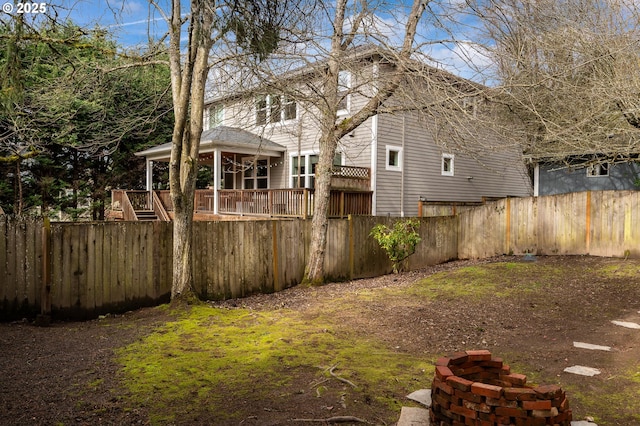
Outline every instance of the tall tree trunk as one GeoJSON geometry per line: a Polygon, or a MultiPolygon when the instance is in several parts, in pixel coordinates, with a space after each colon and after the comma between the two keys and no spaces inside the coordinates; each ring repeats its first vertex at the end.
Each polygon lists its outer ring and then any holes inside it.
{"type": "Polygon", "coordinates": [[[325,135],[320,142],[320,151],[318,163],[316,166],[316,172],[314,202],[314,211],[312,219],[312,235],[309,260],[306,267],[304,283],[314,285],[318,285],[324,283],[324,263],[327,240],[328,218],[331,184],[331,171],[338,141],[335,136],[334,131],[325,135]]]}
{"type": "MultiPolygon", "coordinates": [[[[338,143],[341,138],[357,128],[369,118],[376,115],[381,105],[394,94],[406,70],[406,62],[410,60],[417,27],[427,3],[423,0],[414,0],[405,28],[406,32],[401,49],[397,56],[397,74],[379,86],[376,94],[359,110],[354,112],[351,116],[336,123],[339,100],[338,93],[338,77],[341,70],[345,50],[351,45],[358,26],[365,15],[356,16],[352,23],[354,30],[349,34],[343,33],[348,0],[338,0],[335,8],[334,31],[331,40],[331,52],[327,62],[327,70],[323,87],[323,106],[321,120],[322,134],[319,145],[320,152],[319,161],[316,167],[316,183],[314,200],[315,204],[312,221],[311,246],[303,280],[304,284],[318,285],[324,283],[325,279],[324,263],[327,239],[328,219],[328,210],[330,197],[331,171],[338,143]]],[[[371,81],[372,85],[381,83],[371,81]]]]}
{"type": "Polygon", "coordinates": [[[213,5],[204,0],[192,0],[190,22],[188,32],[187,52],[183,55],[181,48],[182,9],[179,0],[173,0],[170,27],[170,41],[169,45],[170,63],[175,122],[172,137],[172,149],[169,169],[170,193],[174,208],[173,235],[173,253],[172,300],[190,302],[197,296],[194,288],[192,235],[195,191],[198,165],[199,145],[202,131],[205,85],[208,72],[208,58],[212,43],[211,37],[214,13],[213,5]]]}

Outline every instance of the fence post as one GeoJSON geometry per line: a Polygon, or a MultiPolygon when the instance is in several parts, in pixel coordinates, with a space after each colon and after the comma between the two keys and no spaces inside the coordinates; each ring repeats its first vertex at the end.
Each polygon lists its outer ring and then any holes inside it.
{"type": "Polygon", "coordinates": [[[585,240],[586,248],[586,254],[589,254],[590,250],[590,243],[591,239],[590,235],[591,223],[591,191],[587,191],[586,196],[586,209],[585,207],[586,223],[585,227],[586,229],[586,242],[585,240]]]}
{"type": "Polygon", "coordinates": [[[353,279],[354,275],[355,252],[354,229],[353,218],[351,214],[349,214],[348,217],[349,242],[349,279],[353,279]]]}
{"type": "Polygon", "coordinates": [[[505,241],[505,254],[510,254],[510,250],[511,228],[511,213],[510,198],[506,197],[506,218],[505,241]]]}
{"type": "Polygon", "coordinates": [[[51,318],[51,266],[50,262],[51,234],[50,221],[48,217],[45,217],[43,222],[42,233],[42,275],[40,305],[41,314],[37,316],[36,323],[37,325],[44,326],[49,325],[51,318]]]}
{"type": "Polygon", "coordinates": [[[270,222],[272,222],[272,240],[273,262],[273,290],[276,291],[283,290],[280,288],[279,277],[279,270],[278,247],[277,239],[278,237],[277,227],[278,225],[278,221],[274,220],[270,222]]]}

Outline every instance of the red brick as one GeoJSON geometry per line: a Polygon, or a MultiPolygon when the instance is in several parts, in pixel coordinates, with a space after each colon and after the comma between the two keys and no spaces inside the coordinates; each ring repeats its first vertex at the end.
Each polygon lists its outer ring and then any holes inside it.
{"type": "Polygon", "coordinates": [[[511,373],[510,366],[505,364],[504,363],[501,369],[502,371],[501,375],[502,374],[507,375],[511,373]]]}
{"type": "Polygon", "coordinates": [[[448,357],[440,357],[442,358],[438,358],[435,363],[436,366],[449,366],[450,358],[448,357]]]}
{"type": "MultiPolygon", "coordinates": [[[[562,400],[562,401],[558,407],[560,411],[564,411],[571,407],[569,407],[569,403],[568,400],[565,396],[562,400]]],[[[555,400],[554,401],[555,403],[555,400]]],[[[555,404],[554,405],[555,407],[555,404]]]]}
{"type": "Polygon", "coordinates": [[[552,407],[551,400],[538,400],[534,401],[523,401],[522,404],[522,408],[526,410],[550,410],[552,407]]]}
{"type": "Polygon", "coordinates": [[[507,400],[528,401],[537,400],[537,394],[535,390],[531,388],[504,387],[504,394],[507,400]]]}
{"type": "Polygon", "coordinates": [[[497,386],[476,382],[471,385],[471,391],[476,394],[493,398],[500,398],[504,388],[497,386]]]}
{"type": "Polygon", "coordinates": [[[491,413],[492,409],[491,407],[484,403],[476,403],[469,401],[464,400],[463,402],[463,406],[467,408],[471,409],[477,412],[487,413],[491,413]]]}
{"type": "Polygon", "coordinates": [[[477,415],[477,413],[473,410],[460,406],[456,406],[452,405],[449,410],[453,413],[458,414],[467,418],[476,419],[477,415]]]}
{"type": "Polygon", "coordinates": [[[438,381],[434,381],[434,384],[436,388],[449,395],[453,394],[454,391],[452,387],[444,382],[438,381]]]}
{"type": "Polygon", "coordinates": [[[494,368],[501,369],[503,365],[503,359],[498,357],[493,357],[488,361],[484,361],[480,362],[480,365],[491,368],[494,368]]]}
{"type": "Polygon", "coordinates": [[[455,396],[463,400],[464,400],[472,402],[477,403],[483,402],[483,397],[479,395],[474,394],[469,391],[470,392],[464,392],[459,390],[455,390],[455,396]]]}
{"type": "Polygon", "coordinates": [[[468,355],[464,352],[456,352],[450,356],[450,365],[458,365],[466,363],[468,360],[468,355]]]}
{"type": "Polygon", "coordinates": [[[543,398],[550,399],[554,397],[558,396],[562,393],[562,389],[559,386],[555,385],[541,385],[534,388],[533,388],[537,393],[543,396],[543,398]]]}
{"type": "Polygon", "coordinates": [[[470,391],[471,387],[471,386],[474,382],[468,380],[460,377],[455,376],[451,376],[446,379],[446,383],[456,389],[466,392],[470,391]]]}
{"type": "Polygon", "coordinates": [[[532,410],[530,414],[534,417],[546,417],[544,418],[557,416],[559,414],[557,408],[553,407],[549,410],[532,410]]]}
{"type": "Polygon", "coordinates": [[[437,393],[439,394],[432,395],[433,402],[437,404],[440,408],[446,410],[450,408],[451,404],[450,398],[443,394],[437,393]]]}
{"type": "Polygon", "coordinates": [[[502,375],[501,374],[500,379],[511,383],[512,385],[516,387],[525,385],[527,379],[525,375],[515,373],[511,373],[507,375],[502,375]]]}
{"type": "Polygon", "coordinates": [[[485,400],[486,404],[492,406],[499,406],[513,408],[517,408],[520,406],[519,405],[518,401],[507,400],[503,397],[498,399],[492,398],[487,397],[485,400]]]}
{"type": "Polygon", "coordinates": [[[496,407],[495,412],[497,416],[512,417],[527,417],[527,412],[523,410],[518,408],[500,407],[496,407]]]}
{"type": "Polygon", "coordinates": [[[471,367],[463,368],[452,367],[452,371],[454,371],[455,375],[464,377],[477,373],[482,373],[484,370],[484,368],[476,365],[471,367]]]}
{"type": "Polygon", "coordinates": [[[491,413],[479,413],[478,416],[479,419],[486,422],[495,423],[496,418],[495,414],[491,413]]]}
{"type": "Polygon", "coordinates": [[[467,350],[466,353],[469,357],[468,359],[471,361],[490,361],[492,357],[491,352],[487,350],[467,350]]]}
{"type": "Polygon", "coordinates": [[[436,366],[435,369],[435,373],[437,378],[444,381],[449,377],[454,375],[454,374],[448,367],[444,366],[436,366]]]}

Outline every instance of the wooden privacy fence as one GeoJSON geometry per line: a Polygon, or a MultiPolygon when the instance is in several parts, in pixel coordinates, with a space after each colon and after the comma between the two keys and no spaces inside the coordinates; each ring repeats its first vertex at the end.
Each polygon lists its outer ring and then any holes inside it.
{"type": "MultiPolygon", "coordinates": [[[[58,318],[91,318],[101,313],[123,311],[168,300],[172,274],[172,222],[121,222],[53,223],[48,227],[39,220],[15,220],[0,216],[0,320],[49,312],[58,318]]],[[[457,258],[481,258],[504,254],[585,254],[622,257],[640,257],[640,191],[601,191],[495,201],[460,213],[456,216],[421,218],[419,232],[422,238],[415,254],[409,258],[409,269],[415,269],[457,258]]],[[[194,268],[196,289],[203,298],[220,299],[242,297],[253,293],[278,291],[299,283],[302,279],[310,242],[310,220],[293,219],[194,223],[194,268]]],[[[375,217],[355,217],[348,219],[332,219],[329,223],[325,270],[332,281],[377,276],[391,272],[391,264],[368,232],[378,223],[391,223],[394,219],[375,217]]]]}
{"type": "Polygon", "coordinates": [[[503,254],[519,254],[532,253],[542,255],[592,255],[610,257],[640,257],[640,191],[590,191],[549,196],[503,199],[459,213],[458,258],[483,258],[503,254]]]}
{"type": "MultiPolygon", "coordinates": [[[[56,318],[92,318],[102,313],[123,311],[168,300],[172,274],[172,224],[168,222],[120,222],[52,223],[48,229],[40,220],[11,220],[5,217],[0,220],[0,320],[49,312],[56,318]]],[[[278,291],[301,282],[308,253],[310,234],[310,220],[262,220],[258,221],[194,222],[194,269],[195,287],[203,298],[222,299],[241,297],[254,293],[278,291]]],[[[336,280],[377,276],[392,271],[384,253],[368,234],[376,223],[391,222],[389,218],[355,217],[350,219],[331,219],[329,224],[326,263],[327,275],[336,280]]],[[[410,267],[415,268],[456,258],[457,242],[455,217],[422,219],[420,229],[424,241],[411,259],[410,267]]]]}

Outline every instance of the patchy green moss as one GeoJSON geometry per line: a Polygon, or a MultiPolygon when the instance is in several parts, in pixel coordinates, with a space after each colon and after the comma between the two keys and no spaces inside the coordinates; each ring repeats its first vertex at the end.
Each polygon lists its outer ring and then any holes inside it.
{"type": "Polygon", "coordinates": [[[258,312],[242,309],[219,309],[206,306],[193,306],[176,321],[167,323],[145,338],[119,351],[118,359],[124,368],[127,387],[131,393],[132,403],[146,406],[150,411],[153,423],[165,423],[179,417],[182,422],[197,414],[193,407],[221,414],[225,412],[225,397],[230,394],[235,398],[242,397],[242,392],[251,392],[256,396],[277,393],[285,389],[293,371],[304,371],[313,375],[330,377],[329,368],[335,366],[334,373],[356,385],[353,398],[373,398],[384,404],[396,407],[396,398],[415,389],[416,381],[424,379],[424,387],[430,383],[424,372],[432,368],[428,359],[419,359],[391,350],[376,342],[339,329],[328,321],[305,321],[295,312],[284,310],[258,312]],[[373,396],[368,396],[368,389],[376,389],[373,396]],[[251,385],[257,380],[261,381],[259,388],[251,385]]]}
{"type": "Polygon", "coordinates": [[[591,390],[587,391],[583,388],[571,385],[565,386],[570,402],[574,408],[574,420],[590,416],[599,424],[610,424],[604,421],[622,425],[640,424],[640,364],[625,374],[613,377],[599,383],[597,393],[591,390]]]}

